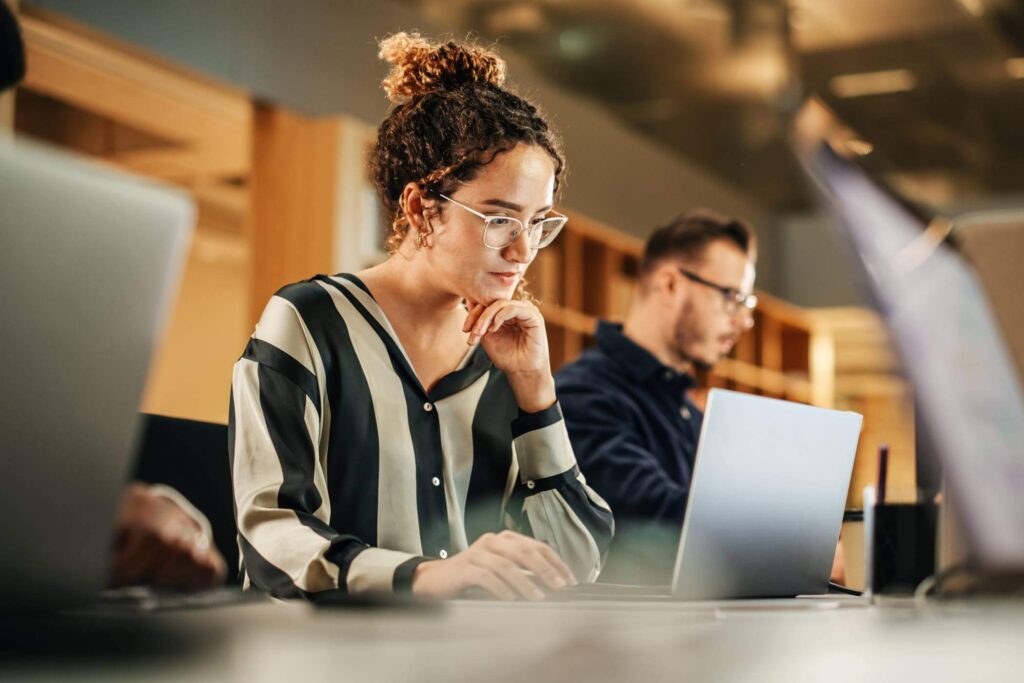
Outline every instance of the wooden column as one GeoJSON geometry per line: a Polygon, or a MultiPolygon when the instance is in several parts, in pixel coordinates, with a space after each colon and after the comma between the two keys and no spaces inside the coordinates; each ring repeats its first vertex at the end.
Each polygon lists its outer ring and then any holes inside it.
{"type": "Polygon", "coordinates": [[[283,285],[330,271],[337,200],[336,182],[339,158],[339,121],[332,119],[313,119],[270,105],[257,104],[254,113],[253,156],[251,183],[250,241],[252,249],[251,319],[255,323],[269,298],[283,285]]]}

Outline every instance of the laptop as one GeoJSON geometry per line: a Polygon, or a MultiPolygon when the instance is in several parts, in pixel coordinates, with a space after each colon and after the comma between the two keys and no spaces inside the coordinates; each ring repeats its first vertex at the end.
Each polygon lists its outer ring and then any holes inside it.
{"type": "Polygon", "coordinates": [[[709,393],[671,585],[659,587],[598,584],[576,586],[567,594],[576,599],[666,599],[697,601],[779,598],[826,594],[863,418],[857,414],[714,388],[709,393]]]}
{"type": "MultiPolygon", "coordinates": [[[[998,321],[1019,323],[1023,318],[1012,309],[1020,300],[1015,291],[1003,292],[994,307],[985,294],[981,279],[963,253],[1009,249],[1022,243],[1015,234],[989,235],[993,244],[972,244],[970,234],[959,249],[949,239],[948,223],[929,221],[841,153],[843,137],[851,134],[827,108],[815,101],[807,102],[797,119],[793,137],[799,157],[828,211],[838,219],[835,224],[859,275],[865,292],[885,319],[904,370],[914,388],[921,456],[940,463],[964,533],[968,566],[991,576],[1016,577],[1018,586],[1024,582],[1024,411],[1024,396],[1012,350],[998,321]]],[[[990,268],[988,279],[1019,270],[1019,254],[1004,252],[999,260],[975,259],[990,268]]]]}
{"type": "Polygon", "coordinates": [[[0,392],[0,445],[5,463],[0,492],[0,614],[24,613],[75,606],[93,601],[106,582],[115,515],[135,442],[138,409],[153,349],[167,319],[184,260],[195,214],[192,201],[179,191],[148,183],[41,146],[2,136],[0,148],[0,289],[3,293],[3,322],[0,343],[5,360],[0,392]]]}

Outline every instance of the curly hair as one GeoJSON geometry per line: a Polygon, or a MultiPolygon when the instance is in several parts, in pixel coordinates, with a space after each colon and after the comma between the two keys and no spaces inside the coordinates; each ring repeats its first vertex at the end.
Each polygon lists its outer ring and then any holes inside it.
{"type": "Polygon", "coordinates": [[[504,88],[506,64],[495,52],[476,46],[452,41],[434,44],[416,34],[399,33],[381,41],[379,57],[393,66],[381,85],[394,105],[381,125],[369,159],[371,177],[383,208],[391,220],[391,231],[386,242],[388,253],[394,253],[407,235],[410,226],[399,201],[408,182],[418,183],[427,196],[442,203],[441,193],[450,194],[459,185],[472,179],[495,157],[521,143],[540,146],[551,156],[555,167],[555,191],[566,166],[558,136],[542,112],[534,104],[504,88]]]}

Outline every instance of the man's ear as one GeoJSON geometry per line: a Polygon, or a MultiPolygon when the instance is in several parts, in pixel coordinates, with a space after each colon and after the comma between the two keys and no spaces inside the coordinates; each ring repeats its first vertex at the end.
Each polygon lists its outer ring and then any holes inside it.
{"type": "Polygon", "coordinates": [[[674,265],[667,263],[663,263],[655,269],[651,276],[651,291],[663,301],[673,303],[680,293],[679,289],[682,284],[674,265]]]}

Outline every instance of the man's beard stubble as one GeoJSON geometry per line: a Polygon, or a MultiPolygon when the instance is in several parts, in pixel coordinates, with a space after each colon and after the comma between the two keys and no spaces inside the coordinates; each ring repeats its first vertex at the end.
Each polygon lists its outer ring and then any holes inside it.
{"type": "Polygon", "coordinates": [[[673,348],[680,363],[688,363],[694,371],[704,372],[708,371],[714,366],[714,362],[710,362],[690,355],[687,350],[694,341],[702,338],[702,330],[693,324],[697,317],[691,306],[686,306],[677,320],[674,328],[673,339],[673,348]]]}

